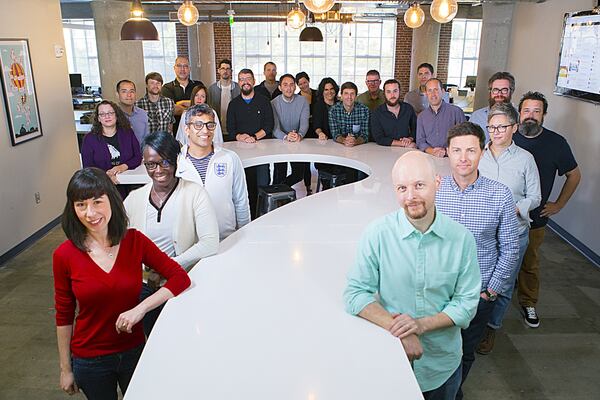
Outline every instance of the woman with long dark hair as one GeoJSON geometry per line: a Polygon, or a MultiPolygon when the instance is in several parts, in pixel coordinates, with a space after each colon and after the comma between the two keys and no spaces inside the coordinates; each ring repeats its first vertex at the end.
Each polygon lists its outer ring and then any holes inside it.
{"type": "Polygon", "coordinates": [[[149,239],[136,229],[127,229],[128,221],[119,193],[105,172],[97,168],[85,168],[74,173],[68,185],[67,199],[62,218],[62,226],[67,238],[53,253],[53,263],[57,334],[60,363],[60,384],[62,389],[71,395],[81,389],[89,400],[117,399],[117,384],[124,395],[146,341],[140,322],[146,313],[186,289],[190,284],[190,279],[184,270],[149,239]],[[150,297],[140,303],[139,297],[142,286],[142,263],[154,269],[167,279],[165,285],[150,297]]]}

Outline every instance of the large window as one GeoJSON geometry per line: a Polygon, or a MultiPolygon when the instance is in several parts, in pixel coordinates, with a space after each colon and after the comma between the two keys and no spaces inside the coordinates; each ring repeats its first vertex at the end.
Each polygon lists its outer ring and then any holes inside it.
{"type": "Polygon", "coordinates": [[[365,75],[368,70],[375,69],[379,71],[383,80],[393,77],[396,24],[395,20],[384,20],[383,22],[340,24],[316,24],[323,34],[324,42],[299,42],[300,30],[286,29],[283,22],[236,22],[232,28],[232,47],[234,74],[243,68],[251,68],[254,72],[258,83],[262,80],[263,65],[268,61],[274,61],[278,67],[278,74],[289,73],[294,74],[304,70],[311,78],[311,86],[315,89],[322,78],[329,76],[333,78],[340,84],[346,81],[356,82],[360,92],[366,90],[365,75]]]}
{"type": "Polygon", "coordinates": [[[480,39],[482,22],[481,20],[465,19],[457,19],[453,19],[448,72],[448,83],[457,84],[460,88],[464,87],[467,76],[475,76],[477,73],[480,39]]]}
{"type": "Polygon", "coordinates": [[[177,54],[176,31],[175,22],[152,22],[156,27],[159,34],[160,41],[143,41],[144,66],[145,74],[152,72],[158,72],[163,76],[164,84],[175,79],[175,74],[173,68],[177,54]]]}
{"type": "Polygon", "coordinates": [[[63,29],[69,73],[80,73],[82,76],[82,81],[85,86],[91,86],[100,87],[100,78],[94,24],[93,20],[63,20],[63,29]]]}

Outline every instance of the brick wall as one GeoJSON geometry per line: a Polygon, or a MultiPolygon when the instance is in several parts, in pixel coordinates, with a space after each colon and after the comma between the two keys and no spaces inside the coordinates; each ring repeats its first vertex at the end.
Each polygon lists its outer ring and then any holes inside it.
{"type": "Polygon", "coordinates": [[[400,81],[401,87],[401,98],[403,98],[404,94],[409,90],[410,80],[411,56],[412,48],[412,42],[413,30],[405,25],[403,18],[403,14],[397,17],[396,47],[394,73],[395,78],[400,81]]]}
{"type": "Polygon", "coordinates": [[[441,25],[440,32],[438,52],[437,71],[437,78],[446,83],[447,81],[450,49],[450,45],[452,32],[452,20],[448,23],[441,25]]]}
{"type": "Polygon", "coordinates": [[[177,56],[184,56],[189,57],[188,50],[188,28],[180,23],[176,23],[176,34],[177,56]]]}
{"type": "MultiPolygon", "coordinates": [[[[213,25],[214,34],[215,60],[215,65],[218,70],[218,63],[223,59],[227,59],[231,60],[232,56],[231,30],[228,22],[214,22],[213,25]]],[[[216,80],[220,79],[220,77],[217,70],[216,80]]]]}

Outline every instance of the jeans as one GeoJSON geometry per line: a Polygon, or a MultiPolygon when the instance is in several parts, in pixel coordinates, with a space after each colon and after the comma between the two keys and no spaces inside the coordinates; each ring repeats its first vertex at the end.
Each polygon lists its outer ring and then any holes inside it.
{"type": "Polygon", "coordinates": [[[82,358],[72,357],[72,364],[75,381],[78,386],[89,400],[117,400],[117,383],[123,395],[124,395],[129,384],[144,346],[141,345],[133,349],[122,352],[96,357],[88,358],[82,358]]]}
{"type": "Polygon", "coordinates": [[[517,295],[520,306],[528,306],[535,307],[538,301],[539,295],[539,261],[540,257],[539,252],[540,247],[543,242],[545,234],[545,227],[530,229],[529,234],[529,244],[525,253],[522,265],[518,277],[518,290],[517,295]]]}
{"type": "MultiPolygon", "coordinates": [[[[146,337],[149,337],[152,330],[164,306],[164,303],[156,308],[146,313],[143,319],[143,326],[144,332],[146,337]]],[[[140,293],[140,303],[155,293],[155,290],[152,289],[145,283],[142,284],[142,289],[140,293]]]]}
{"type": "Polygon", "coordinates": [[[495,305],[495,302],[487,301],[480,297],[476,314],[467,329],[461,330],[461,334],[463,343],[462,372],[461,384],[456,397],[457,400],[463,399],[462,385],[466,379],[473,363],[475,359],[475,350],[483,336],[485,328],[495,305]]]}
{"type": "Polygon", "coordinates": [[[446,382],[439,387],[430,391],[424,392],[422,393],[425,400],[454,400],[458,390],[461,383],[461,366],[459,365],[457,369],[453,373],[446,381],[446,382]]]}
{"type": "Polygon", "coordinates": [[[498,295],[488,326],[493,329],[497,329],[501,328],[504,316],[510,304],[517,276],[520,270],[522,261],[529,242],[529,229],[528,229],[519,236],[519,256],[516,265],[516,267],[513,271],[509,279],[501,289],[500,293],[498,295]]]}

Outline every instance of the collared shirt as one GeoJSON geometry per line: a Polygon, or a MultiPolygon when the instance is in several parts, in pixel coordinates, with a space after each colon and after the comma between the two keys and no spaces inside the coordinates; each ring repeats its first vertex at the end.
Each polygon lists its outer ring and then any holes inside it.
{"type": "Polygon", "coordinates": [[[416,123],[417,117],[411,105],[400,101],[400,108],[397,116],[389,110],[385,103],[375,109],[371,114],[371,123],[372,135],[375,141],[381,145],[390,146],[394,140],[398,140],[401,138],[409,137],[414,140],[416,137],[416,123]]]}
{"type": "Polygon", "coordinates": [[[487,145],[479,164],[479,171],[482,175],[505,185],[511,190],[514,201],[518,209],[519,233],[523,233],[528,228],[531,221],[529,217],[529,212],[538,206],[541,200],[541,194],[539,174],[534,157],[528,152],[517,146],[514,142],[500,154],[498,158],[495,158],[490,148],[491,142],[487,145]]]}
{"type": "Polygon", "coordinates": [[[462,353],[461,328],[467,328],[476,311],[479,299],[481,279],[477,259],[476,245],[472,234],[462,226],[441,213],[437,213],[432,226],[423,234],[411,225],[401,209],[371,223],[359,241],[355,266],[348,272],[348,282],[344,294],[346,309],[350,314],[357,315],[369,304],[375,302],[377,293],[381,304],[389,313],[406,313],[415,318],[427,317],[442,312],[454,321],[455,325],[426,333],[419,337],[424,351],[421,359],[414,361],[414,372],[422,392],[435,389],[445,382],[460,364],[462,353]]]}
{"type": "Polygon", "coordinates": [[[368,90],[357,97],[356,101],[361,103],[367,106],[372,113],[376,108],[385,103],[385,96],[383,90],[378,89],[377,96],[375,99],[372,98],[368,90]]]}
{"type": "MultiPolygon", "coordinates": [[[[405,94],[404,101],[412,106],[416,114],[420,114],[423,110],[429,106],[428,100],[426,94],[422,92],[418,86],[416,89],[410,91],[405,94]]],[[[449,104],[449,96],[448,92],[443,92],[443,101],[449,104]]]]}
{"type": "Polygon", "coordinates": [[[129,114],[123,110],[125,114],[128,118],[132,129],[139,143],[141,144],[143,140],[150,132],[149,130],[148,115],[146,111],[134,105],[133,110],[131,114],[129,114]]]}
{"type": "Polygon", "coordinates": [[[484,107],[476,110],[470,115],[469,121],[478,125],[483,129],[486,139],[486,144],[490,139],[489,133],[487,129],[488,122],[488,118],[490,107],[484,107]]]}
{"type": "Polygon", "coordinates": [[[499,293],[511,275],[513,269],[518,267],[517,262],[519,249],[518,236],[518,224],[515,209],[515,205],[510,191],[505,185],[480,175],[476,181],[463,191],[450,175],[443,178],[436,196],[436,205],[438,210],[464,226],[474,235],[477,246],[477,253],[481,274],[481,284],[482,290],[488,288],[499,293]]]}
{"type": "Polygon", "coordinates": [[[447,134],[449,129],[455,125],[467,121],[463,112],[459,107],[442,101],[437,113],[429,106],[422,111],[418,116],[417,121],[417,146],[420,150],[424,150],[430,147],[447,147],[447,134]]]}
{"type": "Polygon", "coordinates": [[[182,100],[190,100],[191,94],[195,86],[202,85],[204,84],[200,81],[195,81],[189,78],[188,85],[184,87],[180,84],[176,77],[174,80],[163,85],[161,91],[162,95],[171,99],[176,103],[182,100]]]}
{"type": "Polygon", "coordinates": [[[355,102],[352,110],[350,113],[346,112],[343,103],[340,102],[330,107],[329,112],[329,120],[330,132],[333,140],[336,140],[338,136],[346,136],[351,133],[353,136],[363,138],[364,142],[368,142],[369,134],[369,119],[370,113],[368,108],[361,103],[355,102]]]}
{"type": "Polygon", "coordinates": [[[148,120],[149,132],[151,133],[159,131],[169,131],[169,129],[175,122],[174,113],[174,104],[173,100],[164,96],[160,95],[157,102],[152,102],[147,94],[136,102],[136,106],[146,111],[148,115],[148,120]]]}

